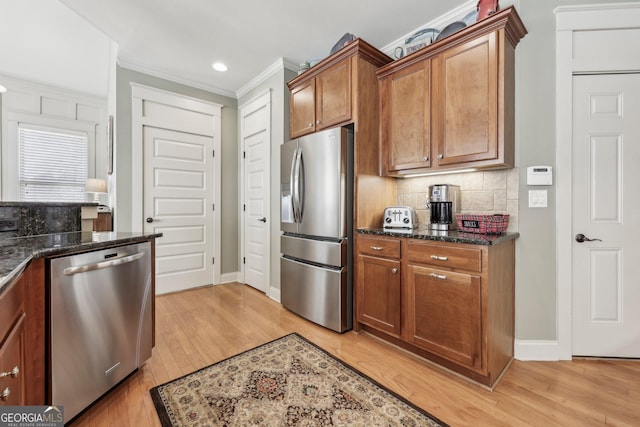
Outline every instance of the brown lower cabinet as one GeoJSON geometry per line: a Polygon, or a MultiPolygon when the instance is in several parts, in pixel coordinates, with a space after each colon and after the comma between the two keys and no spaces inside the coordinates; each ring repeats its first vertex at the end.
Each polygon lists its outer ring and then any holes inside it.
{"type": "Polygon", "coordinates": [[[506,240],[494,245],[478,245],[396,237],[376,236],[357,234],[356,308],[356,330],[364,330],[483,384],[492,387],[513,359],[514,321],[515,240],[506,240]]]}
{"type": "Polygon", "coordinates": [[[11,282],[0,295],[0,406],[11,405],[44,405],[45,378],[44,321],[44,267],[41,259],[32,261],[23,273],[11,282]]]}

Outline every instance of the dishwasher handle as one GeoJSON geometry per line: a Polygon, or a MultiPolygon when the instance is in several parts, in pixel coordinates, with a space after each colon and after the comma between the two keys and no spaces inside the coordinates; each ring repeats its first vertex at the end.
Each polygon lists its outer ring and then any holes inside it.
{"type": "Polygon", "coordinates": [[[68,276],[80,273],[101,269],[112,267],[132,262],[138,260],[144,256],[144,252],[139,252],[128,256],[112,259],[105,261],[80,266],[68,267],[64,269],[64,274],[68,276]]]}

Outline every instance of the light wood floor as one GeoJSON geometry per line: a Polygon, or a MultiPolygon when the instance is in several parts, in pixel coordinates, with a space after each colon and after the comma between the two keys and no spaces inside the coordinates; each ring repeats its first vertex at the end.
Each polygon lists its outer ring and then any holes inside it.
{"type": "Polygon", "coordinates": [[[340,335],[313,324],[291,313],[261,293],[245,285],[234,283],[157,297],[156,347],[149,362],[135,374],[100,400],[73,423],[73,427],[86,426],[142,427],[160,425],[148,391],[152,387],[292,332],[297,332],[336,356],[452,426],[599,426],[603,425],[640,426],[640,361],[579,360],[558,362],[514,362],[493,392],[458,377],[367,335],[350,332],[340,335]]]}

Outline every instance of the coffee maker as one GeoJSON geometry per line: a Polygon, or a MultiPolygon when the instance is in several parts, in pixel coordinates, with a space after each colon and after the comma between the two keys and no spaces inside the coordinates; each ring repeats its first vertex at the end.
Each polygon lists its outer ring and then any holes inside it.
{"type": "Polygon", "coordinates": [[[460,187],[456,185],[446,184],[438,184],[429,186],[426,205],[430,212],[430,223],[429,228],[432,230],[447,231],[457,229],[457,223],[455,218],[455,214],[460,212],[460,187]]]}

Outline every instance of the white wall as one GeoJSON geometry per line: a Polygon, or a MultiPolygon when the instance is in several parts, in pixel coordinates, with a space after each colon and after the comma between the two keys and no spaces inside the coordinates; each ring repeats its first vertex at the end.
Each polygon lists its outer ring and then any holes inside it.
{"type": "Polygon", "coordinates": [[[108,86],[108,76],[110,68],[110,40],[103,34],[57,0],[0,0],[0,75],[41,83],[106,98],[108,86]]]}

